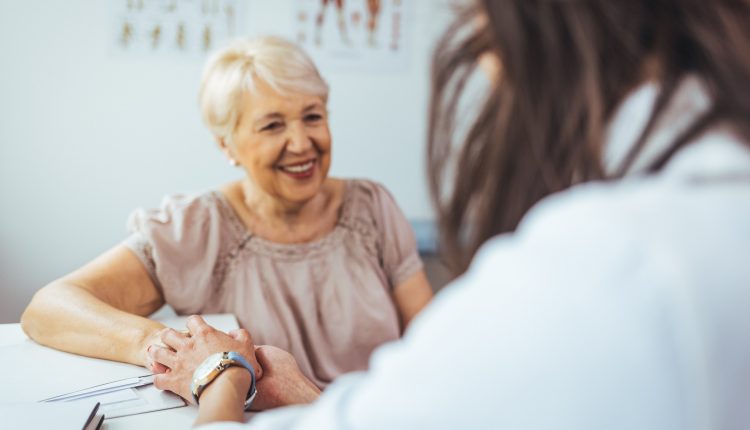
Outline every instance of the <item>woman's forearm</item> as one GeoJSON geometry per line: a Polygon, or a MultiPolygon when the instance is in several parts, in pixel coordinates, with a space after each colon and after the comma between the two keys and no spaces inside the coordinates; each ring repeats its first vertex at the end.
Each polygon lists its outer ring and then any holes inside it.
{"type": "Polygon", "coordinates": [[[57,349],[77,354],[147,366],[148,358],[146,352],[148,344],[157,342],[156,333],[164,327],[162,324],[118,309],[97,298],[84,288],[58,281],[45,287],[36,294],[22,316],[21,325],[26,334],[39,343],[57,349]]]}

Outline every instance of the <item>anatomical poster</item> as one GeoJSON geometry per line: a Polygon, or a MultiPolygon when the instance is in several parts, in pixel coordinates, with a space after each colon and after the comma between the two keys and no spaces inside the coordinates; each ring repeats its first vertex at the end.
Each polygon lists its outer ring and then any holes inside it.
{"type": "Polygon", "coordinates": [[[305,48],[324,71],[356,71],[393,72],[404,71],[408,66],[410,48],[409,44],[413,18],[412,12],[413,0],[294,0],[293,18],[296,41],[305,48]]]}
{"type": "Polygon", "coordinates": [[[141,56],[166,55],[193,57],[200,56],[212,51],[234,38],[240,35],[238,16],[242,1],[238,0],[110,0],[110,9],[113,20],[111,39],[115,52],[121,54],[133,54],[141,56]]]}

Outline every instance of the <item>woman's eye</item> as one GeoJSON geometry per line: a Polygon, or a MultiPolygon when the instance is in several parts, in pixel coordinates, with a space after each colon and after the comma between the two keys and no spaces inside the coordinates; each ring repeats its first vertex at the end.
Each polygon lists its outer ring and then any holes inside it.
{"type": "Polygon", "coordinates": [[[282,127],[282,123],[278,122],[273,122],[264,126],[261,130],[262,131],[272,131],[277,130],[282,127]]]}
{"type": "Polygon", "coordinates": [[[309,114],[305,116],[305,120],[308,122],[315,122],[320,120],[323,118],[322,115],[318,114],[309,114]]]}

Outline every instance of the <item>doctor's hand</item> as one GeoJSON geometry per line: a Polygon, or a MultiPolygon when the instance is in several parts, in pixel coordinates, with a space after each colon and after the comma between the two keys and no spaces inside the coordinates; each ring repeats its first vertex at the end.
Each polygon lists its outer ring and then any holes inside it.
{"type": "Polygon", "coordinates": [[[159,345],[153,345],[148,348],[148,354],[155,366],[164,366],[166,371],[155,376],[154,385],[159,389],[171,391],[179,395],[189,402],[194,403],[191,386],[194,370],[208,357],[213,353],[232,351],[240,353],[254,368],[256,375],[256,379],[260,379],[263,372],[256,359],[253,342],[249,333],[245,329],[234,330],[228,334],[211,327],[199,316],[192,315],[187,321],[188,334],[179,332],[173,329],[167,329],[162,332],[161,341],[166,347],[159,345]]]}
{"type": "Polygon", "coordinates": [[[289,405],[311,403],[319,397],[320,391],[315,384],[304,376],[293,356],[289,353],[279,348],[267,345],[255,348],[255,355],[264,371],[263,378],[257,381],[257,394],[251,409],[255,411],[259,411],[289,405]]]}

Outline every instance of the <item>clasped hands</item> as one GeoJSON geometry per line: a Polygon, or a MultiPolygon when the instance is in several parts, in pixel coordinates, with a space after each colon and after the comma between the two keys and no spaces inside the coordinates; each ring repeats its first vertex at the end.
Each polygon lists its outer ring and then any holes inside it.
{"type": "Polygon", "coordinates": [[[240,353],[255,369],[257,394],[251,409],[258,411],[287,405],[309,403],[316,399],[321,391],[303,375],[293,356],[280,348],[267,345],[255,346],[251,336],[247,330],[239,329],[225,333],[210,326],[199,316],[194,315],[187,319],[188,334],[169,328],[162,330],[158,335],[163,345],[150,345],[147,351],[150,361],[149,368],[155,374],[154,383],[157,388],[174,392],[193,404],[193,398],[190,387],[195,369],[210,355],[218,352],[233,351],[240,353]]]}

